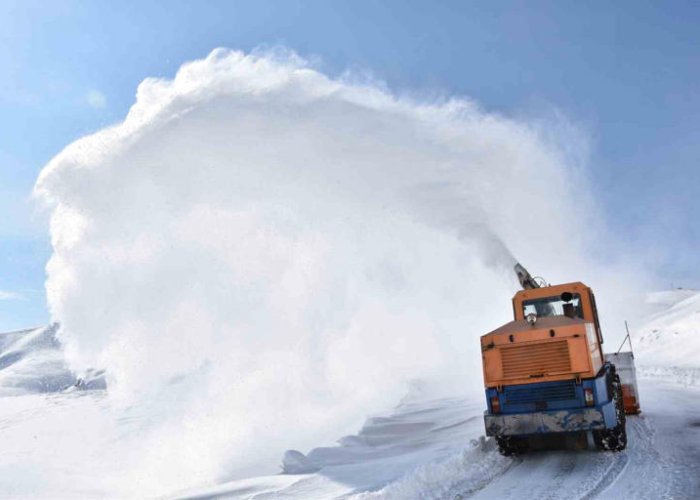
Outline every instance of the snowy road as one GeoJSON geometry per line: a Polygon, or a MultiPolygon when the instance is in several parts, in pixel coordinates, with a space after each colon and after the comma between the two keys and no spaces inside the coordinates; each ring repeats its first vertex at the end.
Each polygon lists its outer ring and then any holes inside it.
{"type": "Polygon", "coordinates": [[[619,498],[625,494],[630,498],[700,498],[700,389],[690,387],[684,388],[661,382],[642,381],[642,389],[646,393],[645,408],[645,418],[634,427],[633,441],[628,452],[629,464],[619,475],[614,484],[600,496],[604,498],[619,498]]]}
{"type": "Polygon", "coordinates": [[[686,388],[645,379],[641,383],[644,413],[639,417],[630,417],[628,421],[629,445],[625,452],[616,454],[593,451],[547,451],[530,454],[516,461],[508,471],[471,497],[481,499],[533,498],[542,499],[607,498],[613,499],[626,498],[666,498],[683,499],[700,498],[700,389],[686,388]]]}

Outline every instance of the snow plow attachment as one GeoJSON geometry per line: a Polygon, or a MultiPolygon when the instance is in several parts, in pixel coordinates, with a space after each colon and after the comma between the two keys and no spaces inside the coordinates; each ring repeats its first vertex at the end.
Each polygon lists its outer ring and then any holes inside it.
{"type": "Polygon", "coordinates": [[[619,376],[622,386],[624,409],[626,414],[639,414],[641,411],[639,401],[635,367],[633,353],[630,351],[626,352],[610,353],[604,355],[606,360],[614,365],[619,376]]]}

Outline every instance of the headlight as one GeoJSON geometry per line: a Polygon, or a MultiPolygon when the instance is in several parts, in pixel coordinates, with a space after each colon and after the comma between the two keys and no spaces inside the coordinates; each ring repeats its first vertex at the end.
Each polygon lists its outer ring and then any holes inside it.
{"type": "Polygon", "coordinates": [[[537,320],[537,315],[534,313],[528,313],[526,317],[527,322],[532,326],[534,326],[537,320]]]}

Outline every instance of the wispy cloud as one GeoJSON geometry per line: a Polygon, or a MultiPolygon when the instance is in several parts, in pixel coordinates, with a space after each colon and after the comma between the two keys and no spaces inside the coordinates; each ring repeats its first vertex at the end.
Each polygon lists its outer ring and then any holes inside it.
{"type": "Polygon", "coordinates": [[[0,290],[0,300],[19,300],[24,299],[22,295],[16,292],[6,291],[0,290]]]}
{"type": "Polygon", "coordinates": [[[107,101],[105,95],[101,92],[92,88],[87,94],[86,98],[87,102],[92,108],[97,109],[102,109],[106,107],[107,101]]]}

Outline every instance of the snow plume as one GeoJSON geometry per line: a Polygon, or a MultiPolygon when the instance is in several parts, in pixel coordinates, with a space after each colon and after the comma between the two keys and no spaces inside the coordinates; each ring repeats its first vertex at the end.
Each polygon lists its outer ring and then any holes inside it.
{"type": "Polygon", "coordinates": [[[51,231],[54,253],[47,267],[49,304],[71,365],[76,371],[104,367],[114,411],[152,411],[154,425],[134,433],[128,445],[132,477],[120,483],[150,493],[259,471],[260,464],[275,464],[286,448],[304,449],[356,429],[366,414],[397,402],[413,379],[435,379],[448,372],[461,388],[481,385],[477,337],[510,317],[508,298],[516,288],[509,246],[528,266],[546,268],[551,277],[580,278],[583,230],[587,221],[585,185],[573,186],[565,155],[528,124],[487,113],[465,99],[426,104],[394,95],[373,84],[327,77],[294,54],[252,54],[217,49],[206,58],[183,65],[173,80],[147,79],[139,86],[135,103],[123,122],[75,142],[52,160],[41,173],[34,191],[52,207],[51,231]]]}

